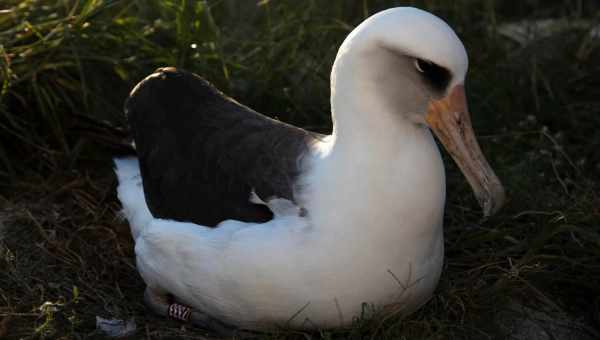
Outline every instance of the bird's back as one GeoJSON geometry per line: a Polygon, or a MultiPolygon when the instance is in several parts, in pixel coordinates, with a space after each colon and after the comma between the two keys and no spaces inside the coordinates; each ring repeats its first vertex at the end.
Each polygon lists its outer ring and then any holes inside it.
{"type": "Polygon", "coordinates": [[[303,169],[302,158],[308,151],[315,138],[312,133],[266,117],[240,104],[226,96],[205,80],[194,74],[172,68],[161,68],[139,83],[132,92],[126,103],[125,109],[136,146],[147,204],[154,217],[182,221],[187,221],[212,227],[227,218],[249,222],[265,222],[273,216],[266,206],[252,203],[248,200],[253,189],[263,201],[276,196],[293,201],[296,182],[303,169]]]}

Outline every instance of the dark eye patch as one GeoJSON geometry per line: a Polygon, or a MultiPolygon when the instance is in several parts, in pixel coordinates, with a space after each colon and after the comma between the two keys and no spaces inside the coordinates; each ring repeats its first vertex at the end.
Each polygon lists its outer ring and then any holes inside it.
{"type": "Polygon", "coordinates": [[[426,60],[420,59],[416,59],[415,64],[417,70],[425,79],[429,83],[433,89],[437,91],[442,92],[446,89],[449,84],[451,78],[451,74],[449,70],[434,63],[426,60]]]}

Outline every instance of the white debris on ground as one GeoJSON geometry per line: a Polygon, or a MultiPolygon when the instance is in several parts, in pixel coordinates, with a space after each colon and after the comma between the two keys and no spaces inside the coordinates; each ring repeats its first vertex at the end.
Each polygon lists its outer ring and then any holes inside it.
{"type": "Polygon", "coordinates": [[[116,338],[125,337],[131,335],[135,333],[137,328],[135,321],[132,317],[128,321],[116,319],[105,319],[96,315],[96,328],[102,332],[105,336],[116,338]]]}

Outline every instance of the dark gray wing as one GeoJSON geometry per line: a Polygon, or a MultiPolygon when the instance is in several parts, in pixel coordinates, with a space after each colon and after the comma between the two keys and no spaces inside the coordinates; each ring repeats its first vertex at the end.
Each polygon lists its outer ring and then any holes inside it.
{"type": "Polygon", "coordinates": [[[226,219],[254,222],[266,222],[273,216],[266,206],[249,203],[252,188],[263,200],[275,196],[294,201],[294,186],[302,170],[301,163],[303,156],[307,153],[316,136],[304,130],[266,117],[246,107],[227,97],[205,80],[194,74],[172,68],[164,68],[158,70],[135,87],[127,101],[125,108],[136,146],[147,204],[152,214],[156,217],[213,226],[226,219]]]}

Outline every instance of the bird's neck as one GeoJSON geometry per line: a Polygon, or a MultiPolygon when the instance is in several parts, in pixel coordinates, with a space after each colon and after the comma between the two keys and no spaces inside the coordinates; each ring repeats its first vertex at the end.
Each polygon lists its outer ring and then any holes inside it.
{"type": "Polygon", "coordinates": [[[429,130],[411,122],[403,112],[409,107],[394,107],[363,79],[360,73],[355,73],[356,68],[368,70],[369,65],[361,65],[351,58],[341,61],[337,58],[332,77],[332,113],[334,121],[334,129],[332,135],[318,146],[307,175],[306,204],[314,226],[324,232],[331,232],[336,235],[354,233],[360,237],[394,240],[394,235],[405,237],[431,233],[433,229],[440,231],[445,197],[445,181],[443,164],[437,147],[429,130]]]}
{"type": "Polygon", "coordinates": [[[374,129],[357,126],[353,133],[338,129],[336,133],[349,133],[342,138],[335,134],[318,146],[320,150],[313,159],[306,179],[305,204],[315,228],[333,232],[351,233],[356,231],[384,235],[429,232],[428,228],[441,228],[445,197],[445,183],[444,168],[439,152],[431,134],[428,130],[421,128],[391,129],[382,125],[380,129],[374,129]]]}

